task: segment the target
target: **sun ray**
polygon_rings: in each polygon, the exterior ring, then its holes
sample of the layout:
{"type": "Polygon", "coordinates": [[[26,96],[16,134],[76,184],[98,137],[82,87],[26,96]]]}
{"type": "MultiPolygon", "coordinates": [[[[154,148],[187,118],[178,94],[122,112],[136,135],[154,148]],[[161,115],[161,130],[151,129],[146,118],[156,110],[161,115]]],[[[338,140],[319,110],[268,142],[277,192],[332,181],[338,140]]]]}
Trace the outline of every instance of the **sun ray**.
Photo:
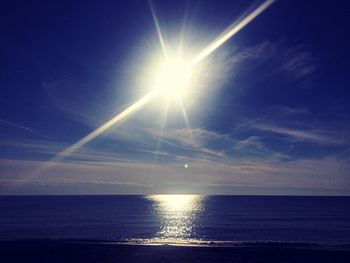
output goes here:
{"type": "Polygon", "coordinates": [[[163,136],[164,128],[166,124],[168,112],[169,105],[169,101],[167,101],[165,105],[165,108],[163,118],[160,129],[160,131],[157,137],[157,141],[156,145],[155,156],[154,161],[157,161],[157,155],[159,151],[161,144],[161,139],[163,136]]]}
{"type": "Polygon", "coordinates": [[[51,160],[52,161],[59,161],[70,155],[83,146],[104,132],[124,119],[129,115],[139,109],[146,104],[157,95],[157,93],[151,92],[150,93],[143,97],[133,104],[120,113],[118,114],[108,121],[83,138],[64,150],[51,160]]]}
{"type": "MultiPolygon", "coordinates": [[[[97,137],[101,134],[127,117],[132,113],[149,103],[154,97],[161,95],[160,90],[153,90],[120,113],[72,145],[47,162],[52,164],[52,163],[63,160],[66,157],[70,155],[97,137]]],[[[239,23],[235,23],[231,26],[214,41],[210,44],[191,60],[188,67],[193,67],[204,59],[243,28],[275,2],[277,0],[266,0],[252,12],[244,18],[239,23]]],[[[167,60],[169,60],[168,54],[165,43],[155,11],[154,7],[151,0],[149,0],[149,3],[153,19],[162,50],[167,60]]],[[[190,131],[191,128],[187,113],[180,96],[179,100],[180,106],[187,127],[190,131]]],[[[164,128],[162,127],[162,133],[164,128]]],[[[191,133],[192,141],[193,137],[191,133]]]]}
{"type": "Polygon", "coordinates": [[[197,56],[192,59],[191,64],[194,65],[198,64],[198,63],[204,59],[223,44],[237,33],[247,25],[259,15],[275,2],[277,0],[267,0],[259,6],[252,12],[243,19],[238,23],[235,23],[222,33],[220,37],[219,37],[200,52],[197,56]]]}
{"type": "Polygon", "coordinates": [[[192,141],[193,145],[195,145],[195,141],[193,136],[191,126],[186,109],[185,105],[184,104],[182,99],[180,97],[179,100],[178,100],[181,111],[182,112],[186,127],[189,132],[191,141],[192,141]]]}
{"type": "Polygon", "coordinates": [[[179,106],[183,115],[185,123],[187,128],[190,128],[190,124],[189,119],[187,114],[186,109],[183,102],[182,98],[178,98],[180,99],[178,100],[179,106]]]}
{"type": "Polygon", "coordinates": [[[178,49],[177,53],[180,54],[182,53],[182,49],[184,44],[184,39],[186,31],[186,27],[188,20],[188,7],[187,7],[185,12],[181,27],[180,35],[179,38],[179,42],[178,49]]]}
{"type": "Polygon", "coordinates": [[[149,4],[151,12],[155,27],[156,27],[157,34],[161,45],[162,50],[166,58],[168,59],[168,53],[166,47],[166,45],[164,39],[159,23],[155,10],[154,6],[153,5],[152,0],[149,0],[149,4]]]}

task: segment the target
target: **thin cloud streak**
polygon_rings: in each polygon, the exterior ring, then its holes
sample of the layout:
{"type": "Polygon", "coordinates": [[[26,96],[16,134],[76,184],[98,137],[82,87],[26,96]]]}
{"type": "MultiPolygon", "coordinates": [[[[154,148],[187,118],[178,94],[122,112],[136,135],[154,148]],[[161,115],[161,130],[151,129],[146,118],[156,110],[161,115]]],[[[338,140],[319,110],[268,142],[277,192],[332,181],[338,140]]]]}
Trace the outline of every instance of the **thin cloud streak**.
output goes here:
{"type": "Polygon", "coordinates": [[[268,65],[263,73],[259,76],[255,82],[256,83],[277,74],[283,73],[290,79],[295,81],[308,83],[311,80],[317,75],[317,71],[320,65],[320,55],[311,51],[305,46],[301,44],[295,46],[291,46],[290,43],[286,43],[282,40],[278,40],[273,42],[269,40],[264,40],[262,43],[252,46],[246,47],[241,50],[234,52],[230,55],[229,63],[239,69],[241,67],[245,64],[249,67],[249,70],[253,70],[257,64],[261,67],[261,63],[264,65],[268,65]]]}
{"type": "Polygon", "coordinates": [[[26,131],[27,132],[40,137],[48,139],[49,137],[40,133],[36,131],[31,128],[21,125],[11,122],[8,121],[0,118],[0,125],[2,124],[7,126],[15,128],[26,131]]]}
{"type": "Polygon", "coordinates": [[[290,137],[297,140],[309,142],[313,143],[326,144],[343,144],[344,142],[343,140],[328,136],[324,135],[318,131],[308,130],[300,130],[269,125],[263,124],[256,124],[252,127],[263,131],[265,131],[290,137]]]}
{"type": "Polygon", "coordinates": [[[159,187],[171,184],[195,184],[200,181],[202,185],[201,192],[205,193],[206,186],[214,184],[237,186],[243,185],[247,186],[279,188],[288,187],[309,187],[329,189],[334,188],[344,189],[349,187],[348,180],[349,160],[340,160],[334,157],[320,158],[315,159],[307,158],[286,162],[280,162],[267,156],[261,160],[239,160],[231,159],[227,161],[217,157],[216,162],[210,162],[196,158],[189,161],[189,169],[184,169],[181,163],[167,164],[155,164],[144,162],[132,163],[120,161],[96,162],[86,161],[58,163],[55,168],[40,176],[28,181],[25,174],[41,163],[36,161],[5,159],[0,160],[0,165],[3,175],[0,181],[1,188],[9,184],[19,185],[24,188],[26,183],[36,183],[79,184],[83,183],[122,184],[147,185],[147,187],[159,187]]]}
{"type": "MultiPolygon", "coordinates": [[[[212,185],[220,185],[233,186],[230,188],[224,187],[216,193],[229,193],[230,190],[243,185],[247,187],[268,187],[275,189],[302,187],[312,187],[319,189],[344,189],[348,183],[349,171],[349,156],[343,156],[338,153],[330,153],[317,157],[299,157],[283,155],[266,148],[260,137],[254,136],[244,139],[237,140],[226,134],[222,134],[197,128],[190,131],[194,134],[195,144],[186,139],[188,131],[181,129],[169,132],[165,142],[178,147],[176,151],[172,148],[164,148],[161,153],[162,157],[161,162],[152,162],[152,153],[134,149],[140,154],[134,155],[132,159],[123,152],[117,153],[105,152],[97,149],[81,148],[70,156],[70,160],[57,163],[48,162],[48,163],[54,165],[54,169],[49,169],[37,176],[27,176],[46,163],[42,161],[11,158],[0,159],[0,168],[2,175],[0,182],[0,192],[4,192],[11,184],[24,189],[31,184],[61,184],[64,189],[64,184],[100,184],[127,185],[134,184],[133,191],[146,194],[146,188],[150,191],[163,191],[176,192],[179,186],[183,189],[190,189],[184,187],[201,182],[201,186],[193,188],[199,193],[207,193],[212,185]],[[224,141],[225,148],[220,147],[220,151],[208,146],[217,141],[224,141]],[[189,169],[182,168],[184,163],[189,164],[189,169]],[[230,148],[235,154],[227,152],[230,148]],[[189,154],[190,150],[194,154],[189,154]],[[142,185],[147,185],[144,189],[142,185]],[[258,153],[254,153],[255,149],[258,153]]],[[[17,152],[26,152],[51,155],[57,154],[64,145],[46,141],[19,142],[14,146],[17,152]]],[[[96,186],[96,191],[102,191],[100,187],[96,186]]],[[[90,193],[95,191],[89,188],[90,193]]]]}
{"type": "Polygon", "coordinates": [[[286,51],[283,57],[282,71],[283,70],[292,73],[295,79],[302,79],[306,77],[312,76],[315,72],[317,68],[317,58],[310,52],[306,50],[305,50],[301,47],[295,47],[297,48],[292,48],[286,51]]]}

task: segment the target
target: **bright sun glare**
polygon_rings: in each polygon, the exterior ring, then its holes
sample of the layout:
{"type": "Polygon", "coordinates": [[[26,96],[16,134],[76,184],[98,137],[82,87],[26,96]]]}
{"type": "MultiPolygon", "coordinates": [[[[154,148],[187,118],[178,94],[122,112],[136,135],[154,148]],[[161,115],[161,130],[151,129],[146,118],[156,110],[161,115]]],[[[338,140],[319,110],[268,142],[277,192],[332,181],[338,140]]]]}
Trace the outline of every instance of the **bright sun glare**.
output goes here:
{"type": "MultiPolygon", "coordinates": [[[[148,82],[148,69],[154,70],[151,80],[150,86],[146,85],[151,91],[131,105],[81,139],[64,150],[54,157],[51,161],[59,161],[70,155],[92,140],[124,119],[134,112],[140,109],[159,95],[168,100],[174,99],[181,103],[181,109],[188,127],[189,127],[187,115],[183,102],[183,98],[191,96],[191,100],[194,93],[193,87],[201,87],[203,76],[202,70],[198,70],[198,64],[203,64],[202,62],[212,53],[237,33],[275,2],[275,0],[267,0],[259,6],[237,23],[235,22],[216,39],[200,52],[193,56],[188,60],[184,60],[177,56],[173,57],[169,57],[169,52],[162,34],[156,14],[151,5],[151,10],[157,33],[165,58],[157,62],[157,66],[147,68],[147,84],[148,82]]],[[[49,161],[43,169],[51,166],[49,161]]]]}
{"type": "Polygon", "coordinates": [[[191,88],[190,86],[192,70],[190,64],[185,62],[181,59],[178,58],[174,59],[167,58],[157,67],[154,78],[154,82],[153,86],[156,92],[168,99],[173,99],[180,98],[186,95],[187,91],[191,88]]]}
{"type": "Polygon", "coordinates": [[[173,194],[175,195],[152,195],[148,197],[151,200],[156,201],[159,206],[160,206],[162,210],[166,211],[177,212],[185,212],[189,210],[194,209],[194,204],[200,200],[202,196],[194,195],[179,195],[173,194]]]}

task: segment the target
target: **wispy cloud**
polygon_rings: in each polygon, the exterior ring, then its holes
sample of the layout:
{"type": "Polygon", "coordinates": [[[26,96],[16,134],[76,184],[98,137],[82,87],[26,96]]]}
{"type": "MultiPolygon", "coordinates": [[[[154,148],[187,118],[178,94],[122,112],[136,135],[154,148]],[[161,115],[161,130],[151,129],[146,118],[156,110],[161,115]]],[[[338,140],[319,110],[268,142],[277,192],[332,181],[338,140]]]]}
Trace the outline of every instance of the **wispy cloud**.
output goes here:
{"type": "Polygon", "coordinates": [[[174,140],[184,145],[187,145],[195,147],[200,147],[204,145],[209,142],[218,140],[227,142],[232,140],[229,135],[207,130],[203,128],[189,128],[191,129],[183,128],[178,129],[167,129],[161,134],[157,131],[150,129],[147,131],[151,134],[157,137],[162,136],[163,139],[174,140]]]}
{"type": "Polygon", "coordinates": [[[166,164],[153,163],[140,161],[134,162],[118,159],[106,161],[102,159],[98,161],[98,156],[96,152],[94,161],[74,161],[58,163],[54,168],[49,170],[37,177],[28,178],[26,174],[42,163],[37,161],[9,159],[1,159],[0,164],[2,175],[0,181],[0,189],[2,193],[12,185],[22,187],[26,184],[60,184],[64,185],[85,184],[102,184],[134,186],[133,189],[137,188],[140,193],[149,193],[149,189],[163,189],[173,185],[169,192],[175,192],[178,185],[197,185],[197,189],[201,189],[201,193],[208,193],[207,190],[213,185],[227,185],[216,193],[230,192],[229,186],[233,189],[238,186],[255,187],[262,188],[267,187],[276,189],[285,187],[292,188],[307,187],[325,189],[345,189],[349,187],[349,159],[339,159],[335,157],[315,158],[305,158],[284,162],[268,156],[258,160],[244,160],[216,158],[216,162],[209,162],[205,159],[195,158],[189,160],[190,169],[184,169],[180,163],[166,164]]]}
{"type": "Polygon", "coordinates": [[[260,130],[269,132],[281,135],[288,137],[297,141],[301,141],[313,143],[324,144],[343,144],[344,140],[336,137],[333,133],[329,131],[311,130],[305,130],[289,128],[281,127],[272,125],[264,124],[255,124],[253,127],[260,130]]]}
{"type": "Polygon", "coordinates": [[[298,47],[287,49],[283,55],[282,62],[283,60],[282,66],[282,70],[283,70],[289,73],[296,79],[300,79],[309,77],[313,75],[316,71],[318,67],[318,58],[313,54],[302,46],[298,46],[298,47]]]}
{"type": "Polygon", "coordinates": [[[240,50],[236,50],[230,55],[231,57],[229,60],[233,67],[238,68],[238,69],[244,65],[251,67],[249,68],[261,67],[265,68],[265,73],[258,79],[270,77],[270,76],[284,72],[291,78],[295,80],[308,80],[316,74],[319,67],[319,56],[313,53],[305,46],[301,44],[294,46],[285,43],[285,41],[274,41],[266,40],[254,46],[246,47],[240,50]]]}
{"type": "MultiPolygon", "coordinates": [[[[350,167],[348,153],[330,152],[317,156],[291,156],[288,151],[281,152],[271,147],[264,134],[269,133],[279,135],[287,141],[294,141],[317,144],[321,147],[329,145],[339,145],[344,142],[331,131],[315,128],[288,125],[274,124],[273,120],[283,119],[287,116],[311,114],[304,110],[285,107],[280,107],[278,116],[268,115],[268,117],[245,123],[245,128],[235,129],[230,133],[222,133],[202,127],[187,129],[166,127],[161,134],[159,129],[148,127],[133,129],[134,133],[123,131],[122,140],[130,143],[129,153],[119,150],[108,151],[93,144],[81,149],[64,161],[56,164],[43,173],[35,174],[38,168],[69,145],[46,140],[16,141],[4,141],[0,144],[22,155],[18,157],[3,157],[0,161],[1,176],[0,181],[0,193],[8,193],[9,189],[17,191],[15,187],[27,190],[26,185],[36,188],[41,184],[56,192],[65,192],[61,189],[73,189],[77,192],[102,193],[106,185],[113,185],[116,193],[123,193],[122,187],[128,189],[129,193],[146,193],[167,191],[178,192],[180,188],[184,191],[203,193],[234,193],[234,189],[248,188],[253,189],[290,189],[294,188],[343,189],[347,188],[350,167]],[[164,147],[155,148],[158,139],[164,147]],[[183,167],[184,162],[189,164],[189,170],[183,167]]],[[[110,133],[109,140],[120,140],[110,133]]]]}
{"type": "Polygon", "coordinates": [[[26,126],[12,122],[5,120],[0,118],[0,126],[7,126],[13,128],[19,129],[32,134],[36,136],[37,136],[48,139],[49,137],[45,135],[40,132],[26,126]]]}
{"type": "Polygon", "coordinates": [[[178,148],[179,147],[184,151],[190,151],[195,152],[197,157],[200,155],[201,157],[207,156],[208,158],[217,157],[226,157],[225,148],[219,147],[209,147],[213,144],[227,145],[233,147],[234,140],[227,134],[223,134],[212,131],[207,130],[203,128],[197,128],[189,129],[183,128],[181,129],[167,129],[161,134],[157,131],[152,129],[148,129],[149,134],[161,140],[162,144],[170,145],[170,146],[178,148]]]}

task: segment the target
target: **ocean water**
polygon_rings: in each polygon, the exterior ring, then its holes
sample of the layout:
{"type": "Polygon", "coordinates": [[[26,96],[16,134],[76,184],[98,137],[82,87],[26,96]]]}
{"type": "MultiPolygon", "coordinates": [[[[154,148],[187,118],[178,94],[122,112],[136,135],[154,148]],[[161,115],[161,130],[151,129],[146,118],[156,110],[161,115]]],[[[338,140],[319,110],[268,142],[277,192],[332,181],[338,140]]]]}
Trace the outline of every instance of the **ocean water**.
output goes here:
{"type": "Polygon", "coordinates": [[[105,242],[116,242],[134,244],[214,245],[229,245],[267,243],[338,245],[350,245],[350,197],[302,197],[258,196],[208,196],[186,195],[155,195],[152,196],[0,196],[0,240],[35,239],[71,239],[84,241],[105,242]]]}

